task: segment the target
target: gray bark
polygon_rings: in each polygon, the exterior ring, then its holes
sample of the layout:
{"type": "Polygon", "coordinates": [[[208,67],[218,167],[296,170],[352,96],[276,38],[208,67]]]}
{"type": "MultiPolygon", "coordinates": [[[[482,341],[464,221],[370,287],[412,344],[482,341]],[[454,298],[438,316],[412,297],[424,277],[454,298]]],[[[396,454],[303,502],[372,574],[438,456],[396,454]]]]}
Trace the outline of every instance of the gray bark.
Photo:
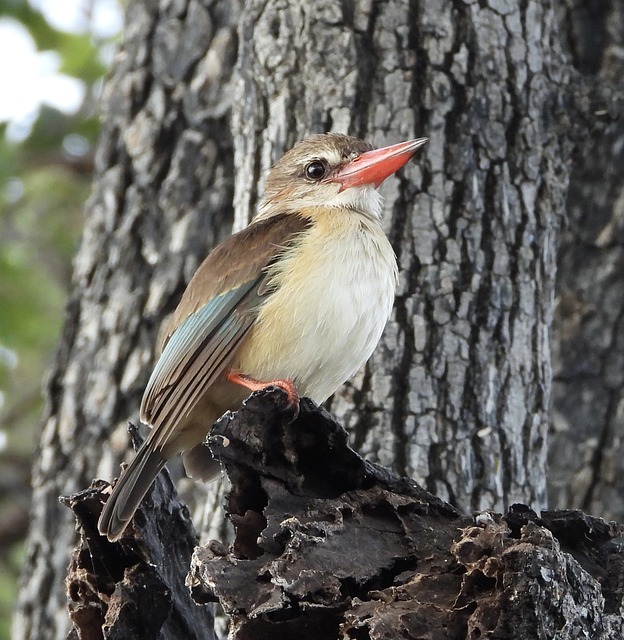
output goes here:
{"type": "MultiPolygon", "coordinates": [[[[624,435],[624,170],[624,122],[621,117],[623,102],[619,111],[620,118],[600,126],[605,117],[604,105],[596,104],[594,119],[597,126],[592,136],[582,139],[572,175],[567,207],[568,221],[559,252],[557,303],[553,329],[553,424],[549,463],[549,495],[552,506],[575,505],[608,518],[624,520],[624,463],[621,452],[624,435]]],[[[581,3],[569,0],[560,7],[562,30],[571,61],[579,72],[607,86],[618,87],[622,92],[624,73],[624,5],[616,2],[581,3]]]]}
{"type": "Polygon", "coordinates": [[[14,638],[65,639],[69,628],[64,580],[76,537],[71,513],[57,499],[87,487],[93,477],[110,479],[119,473],[120,458],[129,456],[126,420],[137,420],[138,405],[153,362],[156,338],[161,320],[174,306],[184,286],[210,246],[230,233],[232,217],[233,159],[227,116],[230,105],[229,82],[236,58],[238,3],[174,3],[149,0],[129,4],[123,45],[117,55],[103,100],[104,124],[99,147],[93,194],[87,205],[85,230],[75,262],[72,295],[67,307],[64,330],[46,388],[47,408],[33,475],[33,503],[20,598],[13,629],[14,638]]]}
{"type": "MultiPolygon", "coordinates": [[[[284,0],[247,2],[244,12],[231,0],[136,0],[130,4],[125,38],[106,91],[104,129],[83,241],[76,259],[74,287],[56,360],[47,384],[48,406],[35,470],[32,521],[19,608],[15,621],[15,638],[63,638],[69,629],[62,581],[74,538],[70,513],[56,499],[86,487],[93,477],[113,478],[127,452],[126,419],[136,417],[139,399],[152,366],[158,327],[209,246],[248,221],[262,188],[262,173],[281,152],[307,133],[331,129],[356,134],[380,145],[423,135],[431,139],[424,155],[384,185],[387,230],[400,261],[401,282],[393,316],[371,363],[329,403],[332,412],[350,429],[354,446],[366,456],[414,478],[461,509],[503,508],[518,500],[539,508],[545,501],[545,463],[551,380],[548,330],[552,314],[556,243],[563,213],[572,146],[567,96],[570,80],[550,4],[529,0],[521,4],[499,0],[460,3],[405,0],[347,2],[284,0]]],[[[210,487],[202,527],[223,540],[219,488],[210,487]]]]}
{"type": "Polygon", "coordinates": [[[520,500],[537,507],[545,505],[545,464],[551,375],[548,334],[552,311],[556,240],[563,212],[571,144],[555,125],[557,101],[569,83],[551,8],[546,3],[487,3],[416,2],[352,3],[350,12],[332,2],[279,2],[269,11],[265,2],[249,2],[242,24],[238,90],[233,116],[233,137],[241,179],[237,184],[237,224],[248,221],[258,196],[258,179],[273,159],[305,133],[332,128],[357,134],[380,145],[422,135],[431,137],[422,159],[385,184],[387,228],[399,259],[402,280],[393,315],[380,345],[365,371],[335,398],[330,407],[352,433],[357,447],[368,457],[425,483],[428,489],[464,509],[501,508],[520,500]]]}

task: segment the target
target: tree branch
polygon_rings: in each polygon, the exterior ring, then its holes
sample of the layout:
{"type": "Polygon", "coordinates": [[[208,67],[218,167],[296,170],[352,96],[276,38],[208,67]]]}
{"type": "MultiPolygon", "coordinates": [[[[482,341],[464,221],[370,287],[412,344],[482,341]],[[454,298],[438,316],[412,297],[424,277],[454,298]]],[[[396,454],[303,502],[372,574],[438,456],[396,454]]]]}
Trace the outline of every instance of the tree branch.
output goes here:
{"type": "MultiPolygon", "coordinates": [[[[184,584],[190,556],[197,541],[187,508],[178,502],[174,486],[166,469],[158,478],[129,527],[128,534],[121,543],[110,543],[97,532],[97,522],[103,503],[110,493],[110,484],[95,480],[89,489],[60,500],[76,515],[80,544],[73,550],[66,585],[70,617],[74,626],[71,637],[83,640],[119,640],[133,638],[144,640],[178,640],[184,638],[191,640],[214,640],[212,607],[197,606],[184,584]]],[[[134,426],[130,432],[137,448],[137,430],[134,426]]]]}
{"type": "MultiPolygon", "coordinates": [[[[574,511],[544,512],[540,517],[527,507],[515,504],[505,516],[485,512],[474,518],[463,515],[410,480],[364,460],[347,445],[347,434],[326,411],[303,398],[297,411],[279,389],[254,393],[237,413],[228,414],[212,428],[210,448],[222,462],[233,484],[225,507],[237,533],[229,550],[217,540],[195,549],[186,583],[197,603],[219,602],[230,617],[230,638],[238,640],[364,638],[465,638],[480,637],[525,639],[586,637],[615,639],[623,637],[624,553],[612,539],[624,533],[624,527],[574,511]]],[[[134,525],[119,545],[98,539],[94,529],[105,485],[98,483],[85,493],[66,500],[78,517],[84,543],[75,553],[68,583],[74,625],[83,624],[89,597],[105,612],[99,617],[117,625],[125,608],[131,610],[134,627],[151,624],[149,636],[143,628],[141,638],[161,637],[151,631],[184,609],[188,627],[185,637],[206,637],[206,623],[188,614],[193,608],[181,583],[193,539],[189,517],[172,496],[171,482],[164,474],[139,512],[134,525]],[[183,600],[183,605],[168,605],[164,593],[183,600]],[[146,606],[146,592],[157,605],[146,606]],[[93,596],[104,585],[104,595],[93,596]]]]}

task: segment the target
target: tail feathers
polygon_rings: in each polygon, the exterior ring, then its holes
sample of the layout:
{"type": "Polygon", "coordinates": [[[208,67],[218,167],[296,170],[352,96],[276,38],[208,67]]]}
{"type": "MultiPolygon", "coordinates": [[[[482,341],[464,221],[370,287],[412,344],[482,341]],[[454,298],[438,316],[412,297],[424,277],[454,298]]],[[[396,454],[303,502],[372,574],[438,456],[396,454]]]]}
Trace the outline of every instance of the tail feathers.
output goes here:
{"type": "Polygon", "coordinates": [[[98,523],[98,528],[100,533],[107,536],[110,541],[115,541],[119,539],[157,475],[164,465],[166,461],[159,452],[153,450],[148,439],[139,450],[134,458],[114,486],[113,490],[104,507],[98,523]]]}

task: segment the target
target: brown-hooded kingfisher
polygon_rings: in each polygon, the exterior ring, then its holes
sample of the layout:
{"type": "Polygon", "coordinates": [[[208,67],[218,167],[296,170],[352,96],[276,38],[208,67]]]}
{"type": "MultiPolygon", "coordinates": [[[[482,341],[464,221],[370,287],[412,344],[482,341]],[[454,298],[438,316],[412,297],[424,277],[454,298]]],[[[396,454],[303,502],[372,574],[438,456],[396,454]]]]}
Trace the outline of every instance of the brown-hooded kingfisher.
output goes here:
{"type": "Polygon", "coordinates": [[[376,150],[359,139],[336,133],[309,136],[288,152],[270,169],[262,202],[252,223],[217,246],[198,268],[164,331],[160,356],[147,385],[140,408],[140,420],[152,427],[149,435],[115,485],[99,519],[99,531],[111,540],[118,540],[159,471],[172,456],[183,451],[186,470],[191,476],[209,480],[218,473],[218,463],[206,456],[203,441],[213,423],[226,411],[238,408],[248,392],[274,384],[283,387],[295,403],[301,394],[321,404],[365,363],[377,345],[392,308],[397,281],[397,262],[392,248],[381,227],[382,199],[376,188],[411,159],[427,139],[415,139],[376,150]]]}

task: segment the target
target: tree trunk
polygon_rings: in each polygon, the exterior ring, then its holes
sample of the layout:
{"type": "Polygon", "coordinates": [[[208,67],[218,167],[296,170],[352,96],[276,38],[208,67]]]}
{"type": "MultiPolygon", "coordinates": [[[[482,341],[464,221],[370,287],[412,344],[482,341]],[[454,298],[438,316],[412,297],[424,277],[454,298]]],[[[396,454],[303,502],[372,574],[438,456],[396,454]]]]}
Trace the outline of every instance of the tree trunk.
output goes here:
{"type": "Polygon", "coordinates": [[[353,441],[366,456],[425,483],[425,487],[463,509],[501,508],[520,500],[539,508],[545,504],[545,465],[551,373],[548,334],[552,313],[556,242],[568,180],[567,162],[572,148],[565,131],[556,128],[558,101],[567,88],[568,76],[556,34],[553,12],[548,4],[492,2],[489,9],[478,4],[395,2],[352,4],[352,11],[339,11],[334,2],[285,2],[268,11],[265,2],[249,2],[243,18],[233,133],[238,171],[236,220],[239,227],[248,221],[263,184],[260,178],[276,156],[307,132],[334,129],[353,132],[380,145],[426,134],[430,139],[423,162],[414,163],[384,186],[387,228],[400,262],[401,282],[393,316],[380,345],[365,371],[329,404],[353,435],[353,441]]]}
{"type": "MultiPolygon", "coordinates": [[[[553,506],[575,505],[608,518],[624,520],[624,463],[621,452],[624,435],[624,241],[624,124],[621,115],[624,106],[622,102],[618,118],[597,129],[594,135],[581,140],[568,195],[568,224],[562,239],[558,261],[557,309],[553,330],[554,381],[553,390],[553,427],[549,465],[549,497],[553,506]]],[[[567,0],[560,9],[562,29],[572,62],[580,73],[604,85],[622,89],[624,74],[624,7],[622,3],[601,2],[583,3],[567,0]]],[[[603,107],[597,109],[594,118],[597,125],[608,116],[603,107]]]]}
{"type": "Polygon", "coordinates": [[[138,405],[152,366],[157,333],[163,316],[173,309],[184,286],[211,245],[229,234],[232,220],[233,156],[228,117],[231,101],[229,87],[236,58],[238,3],[174,3],[145,0],[129,4],[123,45],[116,59],[103,101],[104,124],[98,152],[93,194],[86,207],[86,226],[76,259],[72,293],[56,358],[46,386],[47,408],[33,475],[33,504],[20,599],[14,622],[14,638],[65,639],[69,628],[64,580],[76,537],[71,513],[57,499],[86,487],[94,477],[110,479],[119,474],[119,461],[128,454],[127,419],[138,420],[138,405]]]}
{"type": "MultiPolygon", "coordinates": [[[[572,148],[570,72],[560,46],[552,6],[539,2],[418,2],[411,0],[352,3],[248,0],[244,11],[232,0],[179,1],[135,0],[129,4],[125,39],[108,85],[95,183],[57,358],[47,384],[48,407],[35,470],[32,520],[20,603],[15,622],[15,638],[64,638],[68,629],[63,579],[74,537],[69,513],[56,499],[88,486],[92,477],[112,478],[127,450],[126,419],[136,419],[139,399],[152,367],[157,330],[209,246],[249,220],[262,189],[264,171],[291,143],[311,132],[333,130],[355,134],[379,145],[424,135],[431,139],[424,155],[384,185],[387,230],[400,261],[401,281],[393,315],[380,345],[367,367],[329,403],[330,410],[349,428],[354,446],[364,455],[418,481],[462,510],[504,507],[519,500],[538,508],[545,504],[545,463],[551,381],[549,326],[552,314],[556,246],[564,207],[572,148]]],[[[222,520],[218,488],[211,487],[202,527],[214,535],[222,520]]]]}

